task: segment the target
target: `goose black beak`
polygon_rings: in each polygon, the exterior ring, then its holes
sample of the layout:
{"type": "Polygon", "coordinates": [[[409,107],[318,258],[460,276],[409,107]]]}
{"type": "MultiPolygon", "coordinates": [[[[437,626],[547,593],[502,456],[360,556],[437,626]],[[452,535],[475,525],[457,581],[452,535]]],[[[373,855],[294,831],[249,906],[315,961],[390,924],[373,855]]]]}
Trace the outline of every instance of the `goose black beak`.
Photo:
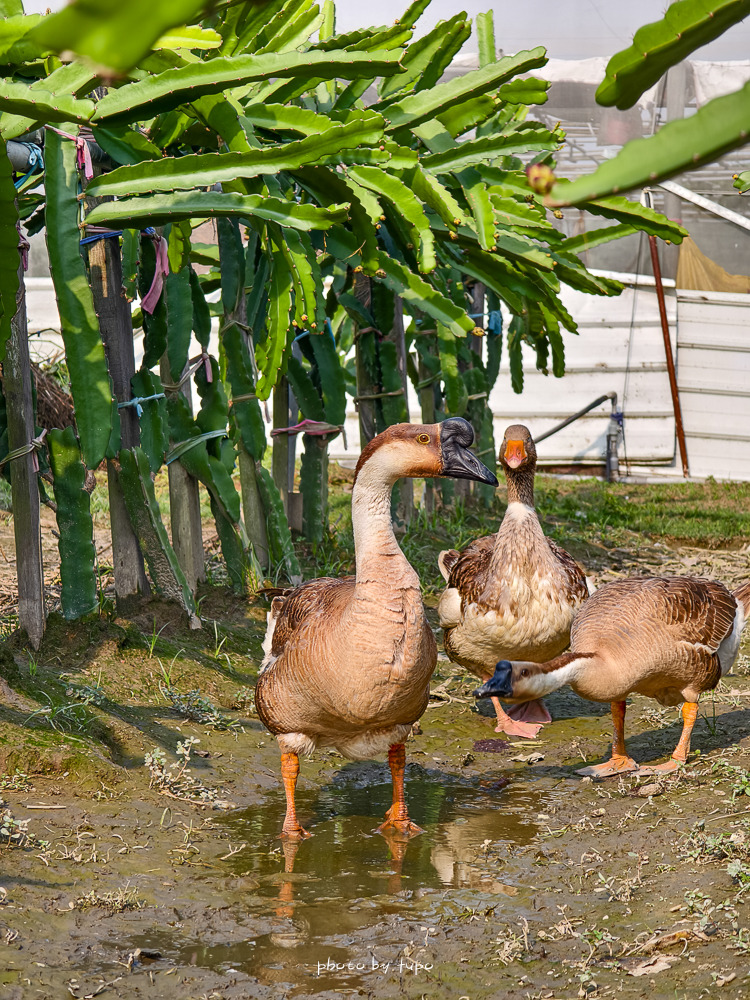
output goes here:
{"type": "Polygon", "coordinates": [[[479,688],[474,691],[474,697],[478,699],[493,697],[508,698],[512,697],[513,690],[512,679],[512,664],[506,660],[502,660],[497,663],[494,675],[479,688]]]}
{"type": "Polygon", "coordinates": [[[495,487],[499,484],[496,477],[469,449],[474,440],[474,432],[469,422],[462,418],[454,417],[440,423],[440,445],[442,464],[441,475],[454,478],[469,479],[495,487]]]}

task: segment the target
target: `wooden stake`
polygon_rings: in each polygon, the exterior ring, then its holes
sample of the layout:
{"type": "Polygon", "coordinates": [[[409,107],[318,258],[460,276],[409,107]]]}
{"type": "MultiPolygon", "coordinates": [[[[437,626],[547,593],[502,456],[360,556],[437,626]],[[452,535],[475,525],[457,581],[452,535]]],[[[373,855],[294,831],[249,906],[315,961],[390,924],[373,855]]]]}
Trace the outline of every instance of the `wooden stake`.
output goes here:
{"type": "MultiPolygon", "coordinates": [[[[89,278],[115,397],[119,403],[132,399],[131,378],[135,371],[132,319],[130,305],[125,297],[122,285],[122,265],[118,238],[105,238],[88,245],[89,278]]],[[[138,594],[148,596],[151,592],[139,543],[126,509],[115,463],[108,458],[107,471],[116,600],[118,609],[124,610],[138,594]]],[[[124,407],[120,410],[121,438],[122,448],[132,448],[140,444],[140,427],[135,407],[124,407]]],[[[86,201],[90,210],[99,200],[91,198],[86,201]]]]}
{"type": "MultiPolygon", "coordinates": [[[[27,634],[34,650],[40,647],[45,625],[44,583],[42,559],[39,488],[33,452],[12,460],[10,466],[19,604],[19,625],[27,634]]],[[[3,364],[3,379],[7,418],[9,452],[28,445],[35,436],[35,429],[23,266],[19,263],[19,287],[16,299],[16,313],[11,323],[12,332],[7,344],[5,360],[3,364]]]]}
{"type": "MultiPolygon", "coordinates": [[[[172,544],[178,561],[192,593],[196,593],[198,583],[206,579],[200,508],[199,484],[197,479],[189,473],[179,460],[174,460],[168,466],[168,474],[172,544]]],[[[174,382],[166,353],[161,357],[160,368],[163,382],[174,382]]],[[[179,391],[187,399],[192,411],[192,397],[190,381],[186,379],[179,391]]]]}
{"type": "Polygon", "coordinates": [[[251,456],[240,443],[238,456],[241,490],[243,517],[246,530],[251,542],[256,558],[263,569],[268,569],[270,564],[270,558],[265,519],[265,515],[257,483],[256,464],[251,456]]]}
{"type": "MultiPolygon", "coordinates": [[[[275,484],[280,493],[287,518],[289,517],[289,494],[293,485],[289,480],[289,434],[279,434],[272,438],[272,476],[275,484]]],[[[289,384],[286,376],[281,376],[275,386],[273,396],[273,429],[289,427],[289,384]]]]}

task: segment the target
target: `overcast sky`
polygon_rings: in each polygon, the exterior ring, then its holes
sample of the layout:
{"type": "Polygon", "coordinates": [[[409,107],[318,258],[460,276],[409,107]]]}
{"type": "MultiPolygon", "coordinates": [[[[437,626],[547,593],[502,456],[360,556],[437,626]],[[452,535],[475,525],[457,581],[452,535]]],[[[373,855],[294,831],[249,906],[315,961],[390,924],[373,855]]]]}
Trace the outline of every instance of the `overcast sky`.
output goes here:
{"type": "MultiPolygon", "coordinates": [[[[659,18],[668,5],[657,0],[522,0],[467,0],[463,4],[450,0],[433,0],[418,24],[419,33],[429,30],[436,22],[464,10],[471,16],[493,7],[497,45],[507,54],[543,44],[551,57],[577,59],[591,56],[609,56],[629,44],[636,29],[644,24],[659,18]]],[[[406,9],[409,0],[378,0],[374,4],[361,0],[336,0],[338,31],[349,30],[377,22],[390,23],[406,9]]],[[[725,60],[750,58],[750,20],[731,28],[724,36],[695,54],[695,58],[725,60]]],[[[63,0],[25,0],[25,10],[30,13],[63,7],[63,0]]],[[[464,45],[467,52],[472,49],[472,38],[464,45]]]]}

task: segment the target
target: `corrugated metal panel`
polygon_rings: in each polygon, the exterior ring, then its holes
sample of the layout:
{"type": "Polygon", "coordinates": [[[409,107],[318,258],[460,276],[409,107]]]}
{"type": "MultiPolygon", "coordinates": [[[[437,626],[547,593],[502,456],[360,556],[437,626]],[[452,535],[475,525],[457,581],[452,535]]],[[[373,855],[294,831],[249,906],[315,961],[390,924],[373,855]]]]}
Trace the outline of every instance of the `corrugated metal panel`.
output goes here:
{"type": "MultiPolygon", "coordinates": [[[[524,392],[518,396],[511,392],[506,358],[490,399],[499,436],[510,422],[526,422],[534,436],[540,434],[610,390],[618,393],[618,407],[625,412],[626,447],[628,459],[643,462],[670,462],[674,454],[674,420],[656,295],[652,288],[626,288],[618,298],[595,297],[566,289],[561,297],[579,326],[579,335],[564,334],[567,373],[561,380],[536,371],[534,351],[524,346],[524,392]]],[[[606,450],[606,432],[611,405],[607,401],[591,413],[540,444],[538,452],[541,461],[603,461],[606,450]]],[[[667,306],[674,351],[676,344],[676,301],[673,293],[667,292],[667,306]]]]}
{"type": "Polygon", "coordinates": [[[750,341],[747,334],[750,317],[750,299],[748,295],[681,290],[678,294],[678,339],[677,372],[691,476],[703,477],[710,475],[724,479],[750,479],[750,341]]]}

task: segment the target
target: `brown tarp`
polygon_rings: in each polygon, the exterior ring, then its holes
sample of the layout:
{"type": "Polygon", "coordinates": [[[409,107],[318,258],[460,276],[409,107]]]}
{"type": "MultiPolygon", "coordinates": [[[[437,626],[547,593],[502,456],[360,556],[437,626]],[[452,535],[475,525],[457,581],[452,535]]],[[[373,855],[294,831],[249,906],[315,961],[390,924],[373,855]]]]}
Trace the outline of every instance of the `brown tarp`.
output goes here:
{"type": "Polygon", "coordinates": [[[750,293],[750,276],[729,273],[700,251],[692,239],[686,238],[681,245],[676,280],[677,288],[710,291],[741,293],[750,293]]]}

